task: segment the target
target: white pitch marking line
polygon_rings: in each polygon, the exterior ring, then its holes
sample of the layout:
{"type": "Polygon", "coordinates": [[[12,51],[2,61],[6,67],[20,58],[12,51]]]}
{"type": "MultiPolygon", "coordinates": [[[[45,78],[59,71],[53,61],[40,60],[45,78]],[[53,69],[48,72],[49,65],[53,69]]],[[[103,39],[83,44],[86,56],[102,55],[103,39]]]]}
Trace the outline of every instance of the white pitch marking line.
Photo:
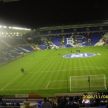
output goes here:
{"type": "Polygon", "coordinates": [[[50,83],[50,81],[48,81],[47,85],[44,87],[47,89],[50,83]]]}

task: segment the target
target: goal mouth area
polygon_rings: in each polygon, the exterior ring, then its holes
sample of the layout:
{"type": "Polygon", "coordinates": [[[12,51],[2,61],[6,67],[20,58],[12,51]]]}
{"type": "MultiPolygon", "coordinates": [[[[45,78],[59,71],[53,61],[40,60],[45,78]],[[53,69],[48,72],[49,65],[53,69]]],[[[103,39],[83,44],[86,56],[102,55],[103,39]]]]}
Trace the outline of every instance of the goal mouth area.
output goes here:
{"type": "Polygon", "coordinates": [[[85,91],[83,92],[88,91],[106,91],[107,89],[106,75],[102,74],[98,75],[88,75],[74,76],[70,76],[68,79],[64,80],[52,80],[48,81],[44,88],[46,90],[59,90],[70,93],[73,92],[80,92],[81,90],[81,92],[85,91]]]}
{"type": "Polygon", "coordinates": [[[106,78],[107,77],[103,74],[99,75],[89,75],[75,76],[70,76],[69,83],[70,87],[69,85],[70,89],[70,92],[77,91],[77,90],[80,91],[97,91],[101,90],[99,91],[103,90],[107,90],[106,78]]]}

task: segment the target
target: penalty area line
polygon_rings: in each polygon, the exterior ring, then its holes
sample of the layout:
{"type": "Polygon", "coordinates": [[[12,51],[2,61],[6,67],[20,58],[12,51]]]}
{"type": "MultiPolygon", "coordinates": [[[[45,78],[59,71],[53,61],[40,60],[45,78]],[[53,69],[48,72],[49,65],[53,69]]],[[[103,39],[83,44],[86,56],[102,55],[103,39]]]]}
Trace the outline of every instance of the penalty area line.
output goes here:
{"type": "Polygon", "coordinates": [[[46,90],[50,84],[50,81],[48,81],[47,85],[45,86],[46,90]]]}

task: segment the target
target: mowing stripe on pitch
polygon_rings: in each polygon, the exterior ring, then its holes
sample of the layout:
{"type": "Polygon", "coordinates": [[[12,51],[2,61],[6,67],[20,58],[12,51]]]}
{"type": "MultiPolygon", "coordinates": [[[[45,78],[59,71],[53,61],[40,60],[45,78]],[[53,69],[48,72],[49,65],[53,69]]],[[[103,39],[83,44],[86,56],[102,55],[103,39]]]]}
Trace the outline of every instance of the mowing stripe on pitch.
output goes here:
{"type": "Polygon", "coordinates": [[[20,76],[16,76],[18,77],[14,77],[16,78],[5,85],[5,86],[0,89],[0,90],[4,90],[5,89],[9,86],[11,85],[16,81],[17,81],[20,76]]]}

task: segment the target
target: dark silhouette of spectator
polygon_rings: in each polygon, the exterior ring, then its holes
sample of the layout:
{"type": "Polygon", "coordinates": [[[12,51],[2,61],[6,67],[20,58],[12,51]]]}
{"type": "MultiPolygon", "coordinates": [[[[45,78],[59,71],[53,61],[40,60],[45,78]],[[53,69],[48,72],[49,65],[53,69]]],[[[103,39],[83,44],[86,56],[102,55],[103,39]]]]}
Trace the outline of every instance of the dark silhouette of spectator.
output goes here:
{"type": "Polygon", "coordinates": [[[50,102],[45,98],[44,97],[44,101],[42,105],[42,108],[52,108],[52,106],[50,102]]]}
{"type": "Polygon", "coordinates": [[[62,97],[58,99],[58,108],[65,108],[66,106],[67,100],[63,97],[62,97]]]}
{"type": "Polygon", "coordinates": [[[49,100],[50,104],[51,102],[52,108],[57,108],[58,105],[57,100],[56,98],[50,98],[49,100]]]}
{"type": "Polygon", "coordinates": [[[79,108],[79,106],[78,102],[75,102],[74,100],[72,108],[79,108]]]}
{"type": "Polygon", "coordinates": [[[66,108],[72,108],[72,106],[73,104],[71,99],[68,99],[66,104],[66,108]]]}

